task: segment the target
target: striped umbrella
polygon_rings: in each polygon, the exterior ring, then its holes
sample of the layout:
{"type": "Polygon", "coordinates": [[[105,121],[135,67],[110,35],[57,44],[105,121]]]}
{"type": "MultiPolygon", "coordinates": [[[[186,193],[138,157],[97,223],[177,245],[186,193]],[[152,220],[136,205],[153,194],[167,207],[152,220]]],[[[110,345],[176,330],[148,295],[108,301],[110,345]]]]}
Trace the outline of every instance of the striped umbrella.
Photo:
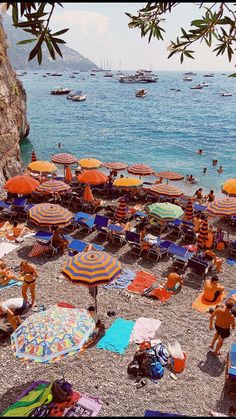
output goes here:
{"type": "Polygon", "coordinates": [[[160,219],[176,219],[181,217],[184,213],[181,207],[180,206],[169,203],[153,203],[155,204],[148,205],[147,208],[150,217],[151,216],[160,219]]]}
{"type": "Polygon", "coordinates": [[[79,253],[75,256],[68,258],[65,263],[63,267],[62,272],[65,276],[67,280],[71,281],[73,283],[90,287],[95,287],[94,297],[95,299],[95,306],[97,311],[97,302],[96,298],[98,285],[107,284],[118,276],[121,272],[121,263],[117,259],[110,255],[104,252],[92,251],[86,252],[79,253]]]}
{"type": "Polygon", "coordinates": [[[121,198],[119,202],[119,205],[115,214],[115,219],[119,221],[122,221],[125,217],[127,213],[127,208],[126,203],[124,198],[121,198]]]}
{"type": "Polygon", "coordinates": [[[236,179],[230,179],[226,181],[222,187],[222,192],[230,196],[232,196],[236,197],[236,179]]]}
{"type": "Polygon", "coordinates": [[[205,248],[205,243],[207,242],[208,238],[208,223],[207,219],[205,219],[202,224],[200,228],[200,230],[198,235],[197,242],[198,248],[203,249],[205,248]]]}
{"type": "Polygon", "coordinates": [[[102,166],[102,162],[96,159],[92,158],[86,158],[79,160],[79,165],[80,165],[82,169],[96,169],[102,166]]]}
{"type": "Polygon", "coordinates": [[[68,186],[65,182],[52,179],[51,180],[44,182],[38,186],[36,190],[39,192],[51,193],[58,192],[63,192],[71,190],[70,186],[68,186]]]}
{"type": "Polygon", "coordinates": [[[185,178],[184,177],[184,176],[178,173],[169,171],[164,171],[162,172],[154,173],[154,177],[155,176],[160,178],[161,177],[168,180],[177,181],[185,178]]]}
{"type": "Polygon", "coordinates": [[[57,171],[57,167],[53,163],[46,161],[42,161],[36,160],[38,161],[32,162],[28,165],[27,169],[33,172],[44,173],[52,173],[56,171],[57,171]]]}
{"type": "Polygon", "coordinates": [[[142,181],[136,178],[126,177],[122,177],[124,178],[119,178],[114,181],[113,184],[115,186],[119,188],[136,188],[142,185],[142,181]]]}
{"type": "Polygon", "coordinates": [[[37,160],[36,154],[34,150],[32,150],[31,157],[31,162],[33,162],[37,160]]]}
{"type": "Polygon", "coordinates": [[[42,203],[33,206],[29,211],[29,216],[32,221],[36,224],[42,226],[50,226],[54,225],[59,226],[64,226],[70,224],[73,218],[73,214],[71,212],[57,204],[42,203]]]}
{"type": "Polygon", "coordinates": [[[108,178],[105,174],[98,170],[87,170],[78,176],[77,177],[78,182],[90,185],[96,185],[103,184],[107,183],[108,179],[108,178]]]}
{"type": "Polygon", "coordinates": [[[128,164],[120,162],[105,162],[104,164],[103,162],[103,167],[104,167],[108,169],[120,171],[118,170],[125,170],[128,166],[128,164]]]}
{"type": "Polygon", "coordinates": [[[86,185],[83,196],[83,201],[89,203],[90,203],[94,201],[94,198],[89,185],[86,185]]]}
{"type": "Polygon", "coordinates": [[[141,176],[139,177],[144,176],[149,176],[153,174],[154,172],[154,171],[150,166],[143,164],[135,164],[133,165],[128,167],[127,172],[133,174],[141,176]]]}
{"type": "Polygon", "coordinates": [[[207,207],[207,210],[217,216],[232,216],[236,215],[236,198],[232,197],[226,197],[228,198],[218,199],[217,199],[209,204],[207,207]]]}
{"type": "Polygon", "coordinates": [[[185,211],[185,218],[188,220],[193,220],[193,201],[190,199],[189,199],[186,206],[185,211]]]}
{"type": "Polygon", "coordinates": [[[78,159],[74,156],[72,154],[66,153],[60,153],[53,155],[51,159],[52,161],[53,162],[57,164],[67,165],[71,165],[77,163],[78,161],[78,159]]]}
{"type": "Polygon", "coordinates": [[[22,195],[27,194],[31,194],[39,186],[39,182],[30,176],[26,175],[21,175],[19,176],[15,176],[11,178],[5,183],[4,187],[7,191],[11,193],[22,194],[22,195]]]}
{"type": "Polygon", "coordinates": [[[178,197],[182,195],[184,193],[177,188],[171,185],[165,184],[158,184],[160,185],[155,185],[150,188],[149,189],[149,190],[158,195],[160,195],[172,197],[178,197]]]}

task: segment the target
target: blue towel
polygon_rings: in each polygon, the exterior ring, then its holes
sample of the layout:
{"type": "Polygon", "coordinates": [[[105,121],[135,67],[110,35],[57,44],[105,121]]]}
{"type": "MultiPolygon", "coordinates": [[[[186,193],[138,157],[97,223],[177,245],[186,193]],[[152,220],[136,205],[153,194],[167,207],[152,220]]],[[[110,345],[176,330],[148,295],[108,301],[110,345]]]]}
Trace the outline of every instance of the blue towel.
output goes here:
{"type": "Polygon", "coordinates": [[[159,411],[150,410],[146,410],[144,414],[144,417],[150,416],[153,417],[163,417],[163,416],[165,417],[180,416],[184,417],[184,415],[171,413],[163,413],[159,411]]]}
{"type": "Polygon", "coordinates": [[[135,321],[131,321],[121,318],[117,318],[104,335],[97,345],[97,348],[107,350],[121,354],[124,354],[125,350],[129,343],[131,333],[135,324],[135,321]]]}
{"type": "Polygon", "coordinates": [[[10,280],[8,284],[3,286],[0,286],[0,290],[9,288],[13,286],[20,286],[22,285],[22,281],[16,281],[12,279],[13,280],[10,280]]]}
{"type": "Polygon", "coordinates": [[[127,288],[130,283],[132,282],[135,277],[136,273],[134,271],[127,269],[123,269],[123,273],[115,279],[115,280],[104,286],[105,289],[117,288],[121,289],[123,288],[127,288]]]}
{"type": "Polygon", "coordinates": [[[234,259],[229,258],[226,260],[227,264],[228,264],[232,266],[235,264],[236,264],[236,260],[234,259]]]}

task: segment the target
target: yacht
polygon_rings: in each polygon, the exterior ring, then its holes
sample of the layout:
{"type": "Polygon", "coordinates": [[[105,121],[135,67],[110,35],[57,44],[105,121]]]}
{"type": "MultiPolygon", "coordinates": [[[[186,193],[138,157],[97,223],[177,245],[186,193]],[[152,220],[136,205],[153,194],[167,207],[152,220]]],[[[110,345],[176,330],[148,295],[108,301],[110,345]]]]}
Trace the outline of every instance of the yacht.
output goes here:
{"type": "Polygon", "coordinates": [[[150,74],[153,72],[144,70],[139,70],[133,75],[123,75],[118,78],[119,77],[115,77],[117,78],[119,82],[124,83],[150,83],[155,82],[158,80],[158,76],[150,74]]]}
{"type": "Polygon", "coordinates": [[[193,86],[189,89],[202,89],[203,87],[203,85],[202,84],[198,84],[195,86],[193,86]]]}
{"type": "Polygon", "coordinates": [[[104,75],[104,77],[113,77],[113,73],[112,75],[111,70],[107,70],[104,75]]]}
{"type": "Polygon", "coordinates": [[[91,76],[96,76],[96,72],[93,68],[90,73],[91,76]]]}
{"type": "Polygon", "coordinates": [[[75,71],[71,74],[79,74],[79,71],[75,71]]]}
{"type": "Polygon", "coordinates": [[[67,88],[57,87],[59,88],[52,89],[51,92],[52,95],[61,95],[68,94],[70,91],[71,90],[67,88]]]}
{"type": "Polygon", "coordinates": [[[214,73],[208,73],[210,74],[205,74],[204,77],[214,77],[214,73]]]}
{"type": "Polygon", "coordinates": [[[193,75],[197,75],[197,73],[190,72],[186,72],[185,74],[184,72],[184,75],[189,76],[193,75]]]}
{"type": "Polygon", "coordinates": [[[138,97],[145,97],[148,93],[148,91],[144,89],[139,89],[135,92],[135,96],[138,97]]]}

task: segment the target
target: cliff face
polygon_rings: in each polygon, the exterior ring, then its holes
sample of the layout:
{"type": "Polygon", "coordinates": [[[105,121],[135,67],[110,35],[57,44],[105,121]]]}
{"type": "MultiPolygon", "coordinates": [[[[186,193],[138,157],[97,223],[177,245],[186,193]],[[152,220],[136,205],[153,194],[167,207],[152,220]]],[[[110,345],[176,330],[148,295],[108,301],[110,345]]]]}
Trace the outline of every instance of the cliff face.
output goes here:
{"type": "Polygon", "coordinates": [[[22,165],[19,143],[21,139],[27,136],[29,129],[26,117],[26,93],[21,82],[17,77],[10,64],[7,54],[7,39],[3,29],[0,15],[0,185],[4,184],[6,179],[17,174],[21,171],[22,165]]]}

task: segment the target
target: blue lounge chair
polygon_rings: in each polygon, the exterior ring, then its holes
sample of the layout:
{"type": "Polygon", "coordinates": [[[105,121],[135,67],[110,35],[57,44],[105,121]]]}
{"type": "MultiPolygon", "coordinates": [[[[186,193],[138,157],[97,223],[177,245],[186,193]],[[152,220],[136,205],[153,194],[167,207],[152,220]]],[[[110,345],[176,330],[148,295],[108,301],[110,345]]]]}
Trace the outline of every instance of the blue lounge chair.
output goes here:
{"type": "Polygon", "coordinates": [[[168,254],[173,258],[174,262],[174,266],[176,266],[183,272],[186,270],[187,266],[188,260],[192,255],[192,253],[188,251],[189,250],[185,248],[174,244],[168,248],[168,254]]]}
{"type": "Polygon", "coordinates": [[[15,198],[14,201],[13,201],[11,206],[14,207],[11,209],[23,209],[25,206],[27,202],[27,198],[23,197],[17,197],[19,198],[15,198]]]}
{"type": "Polygon", "coordinates": [[[210,268],[210,264],[206,261],[202,260],[202,259],[197,257],[193,255],[193,256],[189,258],[187,263],[187,267],[191,269],[191,272],[195,274],[195,276],[202,278],[207,274],[210,268]]]}
{"type": "Polygon", "coordinates": [[[106,238],[108,233],[107,227],[109,222],[109,218],[108,217],[97,214],[95,217],[94,224],[96,228],[99,232],[99,234],[104,235],[106,238]]]}
{"type": "Polygon", "coordinates": [[[167,250],[167,252],[170,247],[171,246],[174,244],[172,241],[164,240],[166,241],[163,241],[160,243],[160,247],[167,250]]]}
{"type": "Polygon", "coordinates": [[[94,216],[90,216],[89,218],[78,221],[78,222],[77,226],[80,227],[81,230],[85,230],[89,233],[92,232],[95,227],[95,218],[94,216]]]}
{"type": "Polygon", "coordinates": [[[53,233],[41,230],[37,232],[34,237],[36,238],[37,242],[42,243],[50,243],[51,239],[52,239],[53,233]]]}
{"type": "Polygon", "coordinates": [[[11,205],[12,204],[5,202],[7,201],[1,200],[0,201],[0,209],[5,209],[10,207],[11,205]]]}
{"type": "Polygon", "coordinates": [[[235,399],[236,393],[236,343],[232,343],[229,352],[227,356],[226,365],[225,384],[225,389],[228,393],[229,395],[234,397],[235,399]]]}
{"type": "Polygon", "coordinates": [[[199,212],[204,212],[206,210],[207,206],[202,205],[195,203],[193,206],[194,211],[199,212]]]}
{"type": "Polygon", "coordinates": [[[74,240],[70,243],[69,244],[67,248],[69,249],[67,250],[70,250],[78,252],[83,252],[87,246],[87,243],[77,239],[74,240]]]}
{"type": "Polygon", "coordinates": [[[130,243],[135,243],[140,244],[140,234],[139,234],[135,232],[130,231],[126,231],[125,236],[125,240],[130,243]]]}
{"type": "Polygon", "coordinates": [[[160,242],[149,249],[147,253],[147,259],[153,260],[153,259],[157,261],[161,259],[162,257],[168,253],[168,249],[166,247],[162,247],[160,246],[161,242],[160,240],[160,242]]]}

